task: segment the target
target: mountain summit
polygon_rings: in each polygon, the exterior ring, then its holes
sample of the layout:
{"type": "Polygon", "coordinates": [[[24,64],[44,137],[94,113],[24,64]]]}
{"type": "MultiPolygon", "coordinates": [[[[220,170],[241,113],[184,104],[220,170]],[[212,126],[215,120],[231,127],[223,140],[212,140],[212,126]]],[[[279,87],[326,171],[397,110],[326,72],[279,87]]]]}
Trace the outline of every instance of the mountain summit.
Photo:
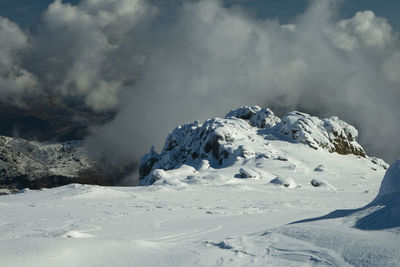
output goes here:
{"type": "MultiPolygon", "coordinates": [[[[303,151],[310,154],[314,150],[323,150],[344,155],[350,154],[362,157],[367,157],[365,151],[357,141],[358,132],[356,128],[334,116],[323,119],[304,113],[296,111],[290,112],[281,119],[275,115],[270,109],[257,106],[245,106],[229,112],[224,118],[213,118],[205,121],[202,125],[199,121],[176,127],[168,136],[160,154],[156,153],[153,148],[140,161],[140,185],[147,185],[152,184],[157,180],[161,179],[161,172],[179,168],[183,165],[191,166],[195,171],[209,165],[213,168],[221,168],[230,166],[243,159],[247,160],[265,158],[279,159],[283,161],[287,160],[283,154],[273,150],[272,141],[282,141],[288,144],[304,144],[310,148],[303,151]]],[[[386,165],[382,161],[374,158],[375,163],[386,165]]]]}

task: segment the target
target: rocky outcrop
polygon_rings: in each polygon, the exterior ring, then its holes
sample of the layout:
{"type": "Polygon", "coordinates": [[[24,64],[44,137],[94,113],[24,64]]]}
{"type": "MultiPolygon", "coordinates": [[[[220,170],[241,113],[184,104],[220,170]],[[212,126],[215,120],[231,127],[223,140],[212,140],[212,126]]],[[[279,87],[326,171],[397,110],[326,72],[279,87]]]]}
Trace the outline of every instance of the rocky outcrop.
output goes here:
{"type": "Polygon", "coordinates": [[[203,160],[207,160],[212,167],[222,167],[233,163],[238,157],[251,158],[258,156],[268,157],[268,155],[256,155],[252,149],[252,143],[270,139],[277,139],[297,143],[303,143],[314,149],[323,149],[341,154],[352,154],[365,157],[366,153],[356,140],[358,133],[354,127],[336,117],[332,117],[322,120],[304,113],[295,111],[289,113],[281,119],[274,115],[272,111],[267,108],[261,108],[257,106],[251,107],[245,106],[230,112],[223,118],[215,118],[208,120],[202,124],[198,121],[178,127],[170,133],[160,154],[156,153],[153,149],[141,159],[139,168],[140,184],[144,185],[153,183],[158,178],[151,173],[156,169],[167,170],[176,169],[183,165],[198,166],[203,160]]]}
{"type": "Polygon", "coordinates": [[[352,154],[365,157],[366,154],[363,148],[355,141],[358,136],[358,131],[351,125],[341,120],[334,116],[323,120],[305,113],[295,111],[289,113],[283,117],[280,126],[280,132],[288,136],[292,141],[304,143],[315,149],[322,148],[329,150],[331,152],[336,152],[340,154],[352,154]]]}
{"type": "Polygon", "coordinates": [[[245,106],[239,108],[235,110],[230,111],[224,118],[233,118],[233,117],[242,119],[248,121],[252,126],[260,128],[270,128],[274,126],[281,121],[280,118],[276,117],[270,109],[266,108],[261,108],[257,106],[249,107],[250,106],[245,106]]]}
{"type": "Polygon", "coordinates": [[[107,167],[101,162],[90,158],[86,152],[81,141],[73,141],[61,143],[49,144],[25,140],[20,138],[16,138],[0,136],[0,188],[5,189],[20,189],[24,188],[37,189],[45,187],[54,187],[72,183],[98,184],[101,185],[115,185],[121,177],[124,177],[123,172],[128,170],[122,168],[119,169],[113,166],[112,168],[107,167]]]}

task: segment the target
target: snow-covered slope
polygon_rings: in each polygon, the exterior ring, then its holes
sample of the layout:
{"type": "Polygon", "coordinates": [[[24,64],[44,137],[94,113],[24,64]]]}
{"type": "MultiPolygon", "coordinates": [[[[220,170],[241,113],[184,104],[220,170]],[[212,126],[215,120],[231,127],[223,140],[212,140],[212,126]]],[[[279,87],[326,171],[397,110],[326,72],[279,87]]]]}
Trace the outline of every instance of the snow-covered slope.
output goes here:
{"type": "Polygon", "coordinates": [[[277,118],[267,109],[245,107],[235,111],[225,119],[212,119],[201,125],[196,123],[179,127],[169,136],[163,151],[159,154],[153,151],[142,159],[143,183],[153,185],[137,187],[105,187],[73,184],[57,188],[35,191],[25,190],[18,194],[0,197],[0,262],[5,266],[350,266],[398,266],[400,261],[400,227],[397,203],[394,207],[388,199],[397,199],[399,182],[398,170],[400,161],[391,166],[382,182],[387,166],[382,160],[357,154],[364,150],[355,142],[356,132],[354,128],[336,119],[319,120],[300,113],[298,121],[277,118]],[[357,151],[355,154],[332,153],[339,135],[341,140],[338,144],[352,149],[337,152],[357,151]],[[388,215],[393,215],[390,223],[384,223],[388,215]],[[291,127],[298,132],[287,131],[291,127]]]}

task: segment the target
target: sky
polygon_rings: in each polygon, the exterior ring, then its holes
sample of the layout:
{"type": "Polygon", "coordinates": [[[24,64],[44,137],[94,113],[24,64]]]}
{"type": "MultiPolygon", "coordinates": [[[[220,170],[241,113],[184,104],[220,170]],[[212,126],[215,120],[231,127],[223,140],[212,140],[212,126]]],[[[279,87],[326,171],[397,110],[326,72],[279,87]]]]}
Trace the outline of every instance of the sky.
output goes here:
{"type": "Polygon", "coordinates": [[[86,142],[90,150],[111,160],[138,159],[154,145],[159,152],[168,133],[177,125],[224,115],[230,110],[245,105],[258,105],[281,111],[301,110],[320,116],[337,116],[359,128],[360,141],[369,155],[376,155],[390,162],[399,156],[400,145],[398,141],[400,105],[400,47],[398,38],[399,20],[395,14],[400,4],[396,1],[377,1],[367,0],[251,1],[228,0],[224,2],[208,0],[167,1],[155,0],[97,0],[67,1],[27,0],[0,1],[0,100],[20,104],[24,97],[44,91],[67,97],[78,98],[95,112],[112,111],[117,113],[115,120],[92,130],[86,142]]]}
{"type": "MultiPolygon", "coordinates": [[[[296,15],[306,9],[307,4],[307,0],[225,0],[225,5],[235,5],[239,4],[243,6],[251,12],[262,18],[277,18],[283,21],[287,21],[291,19],[296,15]]],[[[40,17],[42,13],[53,0],[0,0],[0,16],[6,17],[15,22],[25,27],[29,27],[40,22],[40,17]]],[[[387,0],[383,1],[377,0],[347,0],[343,5],[341,12],[344,17],[349,17],[357,11],[364,10],[370,10],[374,11],[376,15],[385,17],[394,28],[400,28],[400,16],[398,16],[398,10],[400,10],[400,2],[396,0],[387,0]]],[[[174,7],[182,1],[176,0],[152,0],[153,2],[174,7]]],[[[65,3],[77,4],[81,0],[62,0],[65,3]]]]}

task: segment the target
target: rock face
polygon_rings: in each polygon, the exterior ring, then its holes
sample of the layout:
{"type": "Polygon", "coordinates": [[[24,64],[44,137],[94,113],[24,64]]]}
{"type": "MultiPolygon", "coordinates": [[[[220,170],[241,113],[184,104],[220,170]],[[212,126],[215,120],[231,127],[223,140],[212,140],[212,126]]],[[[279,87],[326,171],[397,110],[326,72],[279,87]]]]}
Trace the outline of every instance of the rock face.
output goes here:
{"type": "MultiPolygon", "coordinates": [[[[48,144],[24,140],[24,139],[0,136],[0,188],[7,189],[20,189],[24,188],[37,189],[45,187],[52,187],[59,186],[71,183],[82,183],[106,185],[111,185],[115,184],[115,177],[107,175],[104,167],[98,162],[89,158],[83,147],[82,141],[74,141],[52,144],[48,144]]],[[[114,171],[118,174],[118,169],[114,171]]]]}
{"type": "Polygon", "coordinates": [[[262,140],[275,139],[297,143],[303,143],[314,149],[323,149],[341,154],[352,154],[365,157],[366,154],[363,149],[356,141],[358,133],[354,127],[336,117],[332,117],[322,120],[304,113],[295,111],[289,113],[281,119],[274,115],[272,111],[266,108],[244,106],[230,112],[223,119],[215,118],[208,120],[202,124],[198,121],[185,125],[179,126],[170,133],[160,154],[156,153],[153,148],[141,159],[139,168],[140,184],[145,185],[154,183],[158,178],[151,174],[156,169],[168,170],[175,169],[184,164],[192,166],[198,166],[202,160],[208,160],[211,167],[222,167],[233,163],[238,157],[247,158],[252,158],[256,156],[250,145],[262,136],[262,140]]]}
{"type": "Polygon", "coordinates": [[[304,143],[315,149],[321,147],[330,151],[331,152],[336,152],[340,154],[350,154],[359,155],[365,157],[366,154],[364,150],[356,141],[358,135],[358,131],[352,125],[340,120],[335,116],[328,118],[322,120],[316,117],[311,116],[305,113],[295,111],[289,113],[282,119],[282,123],[280,127],[280,131],[294,141],[304,143]]]}
{"type": "Polygon", "coordinates": [[[227,119],[214,118],[201,124],[197,121],[193,123],[177,127],[173,132],[168,135],[162,152],[158,155],[152,148],[149,154],[145,155],[140,162],[139,175],[142,178],[141,184],[150,184],[156,180],[151,177],[146,178],[146,182],[142,179],[154,169],[161,169],[168,170],[176,168],[187,162],[195,162],[199,165],[201,160],[206,159],[209,161],[211,166],[221,165],[228,160],[232,159],[236,156],[243,155],[250,152],[238,145],[236,141],[243,138],[243,134],[252,128],[247,121],[235,118],[227,119]]]}

